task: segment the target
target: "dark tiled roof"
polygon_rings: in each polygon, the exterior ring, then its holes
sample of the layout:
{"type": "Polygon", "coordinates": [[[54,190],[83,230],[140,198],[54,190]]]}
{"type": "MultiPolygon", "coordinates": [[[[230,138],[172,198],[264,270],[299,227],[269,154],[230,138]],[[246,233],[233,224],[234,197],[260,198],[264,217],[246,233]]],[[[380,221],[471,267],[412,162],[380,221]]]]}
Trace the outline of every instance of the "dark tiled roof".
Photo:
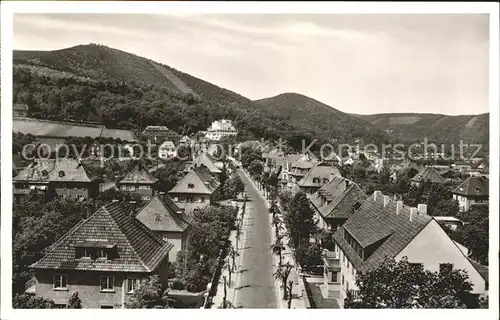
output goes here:
{"type": "Polygon", "coordinates": [[[220,183],[218,179],[212,176],[208,169],[204,166],[200,166],[195,168],[189,172],[180,180],[177,183],[169,192],[171,194],[211,194],[219,187],[220,183]],[[189,189],[189,184],[193,184],[195,186],[189,189]]]}
{"type": "Polygon", "coordinates": [[[21,170],[13,179],[15,181],[41,181],[52,182],[56,181],[61,182],[91,182],[93,179],[82,163],[75,159],[64,158],[66,159],[38,159],[34,161],[26,167],[21,170]]]}
{"type": "Polygon", "coordinates": [[[134,164],[131,170],[127,173],[125,175],[119,182],[120,183],[139,183],[152,184],[158,181],[157,180],[157,179],[151,175],[151,173],[140,164],[134,164]]]}
{"type": "Polygon", "coordinates": [[[332,174],[335,176],[340,176],[340,172],[336,167],[319,162],[314,165],[307,173],[298,183],[299,186],[304,187],[319,187],[325,184],[323,181],[325,179],[329,179],[332,174]],[[314,178],[319,178],[319,182],[314,182],[314,178]]]}
{"type": "Polygon", "coordinates": [[[197,167],[204,165],[210,172],[210,173],[217,174],[221,173],[221,170],[215,165],[215,161],[214,160],[211,156],[204,152],[203,152],[196,156],[193,162],[196,166],[197,167]]]}
{"type": "Polygon", "coordinates": [[[377,267],[383,262],[386,257],[393,258],[407,246],[423,229],[432,220],[431,216],[419,213],[412,217],[412,221],[410,221],[410,208],[404,205],[399,214],[396,214],[396,202],[391,200],[384,209],[382,194],[375,201],[371,195],[357,211],[347,220],[343,226],[336,231],[333,237],[336,242],[357,270],[363,272],[377,267]],[[353,248],[346,241],[343,234],[346,229],[361,245],[365,247],[371,244],[377,245],[372,254],[363,261],[353,248]]]}
{"type": "Polygon", "coordinates": [[[353,208],[356,203],[365,200],[366,196],[360,187],[353,182],[340,176],[336,176],[328,183],[322,187],[315,193],[311,196],[310,201],[323,217],[328,218],[349,218],[353,213],[353,208]]]}
{"type": "Polygon", "coordinates": [[[91,271],[150,272],[154,271],[167,256],[173,245],[163,240],[127,212],[119,202],[113,202],[99,209],[87,219],[80,222],[51,246],[44,258],[35,263],[30,267],[44,269],[84,270],[91,271]],[[99,241],[109,245],[115,245],[118,257],[109,260],[91,259],[75,259],[75,247],[90,241],[99,241]]]}
{"type": "Polygon", "coordinates": [[[470,177],[453,190],[453,193],[466,196],[489,196],[489,179],[484,177],[470,177]]]}
{"type": "Polygon", "coordinates": [[[136,218],[149,228],[154,231],[183,232],[189,225],[189,219],[171,199],[168,195],[155,195],[139,212],[136,216],[136,218]]]}
{"type": "Polygon", "coordinates": [[[425,167],[414,177],[410,180],[417,182],[426,182],[430,181],[432,183],[443,183],[447,180],[441,176],[437,170],[432,167],[425,167]]]}

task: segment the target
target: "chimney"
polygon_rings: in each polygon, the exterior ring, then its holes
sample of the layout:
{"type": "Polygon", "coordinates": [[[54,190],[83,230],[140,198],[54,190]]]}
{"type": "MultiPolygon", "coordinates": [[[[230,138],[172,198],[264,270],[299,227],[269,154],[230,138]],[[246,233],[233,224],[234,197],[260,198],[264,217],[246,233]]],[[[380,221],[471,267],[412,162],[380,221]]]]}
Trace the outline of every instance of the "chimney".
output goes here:
{"type": "Polygon", "coordinates": [[[85,204],[83,210],[83,217],[81,217],[85,220],[89,218],[93,213],[93,205],[91,204],[85,204]]]}
{"type": "Polygon", "coordinates": [[[413,221],[414,217],[418,214],[418,209],[414,207],[410,208],[410,222],[413,221]]]}
{"type": "Polygon", "coordinates": [[[382,195],[381,191],[378,190],[374,191],[373,196],[373,197],[375,201],[382,195]]]}
{"type": "Polygon", "coordinates": [[[403,207],[403,201],[397,201],[396,204],[396,214],[399,215],[403,207]]]}
{"type": "Polygon", "coordinates": [[[387,196],[383,196],[383,198],[384,208],[385,208],[390,200],[389,198],[391,197],[387,196]]]}
{"type": "Polygon", "coordinates": [[[418,212],[423,214],[427,214],[427,204],[418,204],[418,212]]]}
{"type": "Polygon", "coordinates": [[[346,189],[349,187],[350,183],[351,182],[347,179],[345,179],[345,185],[346,189]]]}

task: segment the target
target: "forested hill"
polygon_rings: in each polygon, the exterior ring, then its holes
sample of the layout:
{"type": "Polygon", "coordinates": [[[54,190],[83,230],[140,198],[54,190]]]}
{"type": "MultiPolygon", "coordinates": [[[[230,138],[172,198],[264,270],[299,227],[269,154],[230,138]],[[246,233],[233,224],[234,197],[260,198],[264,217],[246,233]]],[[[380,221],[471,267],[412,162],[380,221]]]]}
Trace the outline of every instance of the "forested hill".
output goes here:
{"type": "Polygon", "coordinates": [[[110,127],[129,129],[141,129],[148,125],[165,125],[181,133],[188,127],[193,131],[204,130],[209,122],[225,117],[233,120],[241,133],[241,139],[250,138],[284,139],[297,142],[304,136],[309,140],[316,138],[328,139],[337,138],[338,132],[350,137],[362,137],[368,141],[379,142],[384,135],[382,130],[375,129],[371,124],[350,116],[328,107],[322,107],[311,115],[289,116],[288,109],[284,108],[278,111],[271,107],[257,104],[238,94],[151,60],[119,50],[100,45],[90,44],[53,51],[14,51],[14,103],[27,103],[32,117],[57,120],[75,120],[98,121],[110,127]],[[321,126],[316,120],[321,118],[321,126]],[[326,117],[320,117],[324,111],[326,117]]]}
{"type": "Polygon", "coordinates": [[[369,122],[380,129],[385,130],[395,139],[402,141],[421,141],[425,138],[444,143],[457,143],[461,140],[467,141],[471,143],[477,143],[488,144],[489,140],[489,113],[477,115],[467,115],[453,116],[438,114],[396,113],[398,114],[353,115],[369,122]]]}

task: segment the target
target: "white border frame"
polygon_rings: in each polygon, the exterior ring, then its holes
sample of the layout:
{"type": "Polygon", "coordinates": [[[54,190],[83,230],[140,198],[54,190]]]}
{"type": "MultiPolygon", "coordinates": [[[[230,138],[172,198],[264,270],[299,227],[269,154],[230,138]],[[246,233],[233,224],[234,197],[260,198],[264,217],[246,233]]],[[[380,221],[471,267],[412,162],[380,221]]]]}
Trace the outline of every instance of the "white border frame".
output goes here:
{"type": "MultiPolygon", "coordinates": [[[[11,245],[12,179],[11,173],[12,155],[10,151],[12,140],[12,56],[13,13],[166,13],[176,15],[218,13],[296,13],[300,14],[317,13],[490,13],[490,77],[489,81],[490,125],[490,211],[490,252],[489,299],[490,310],[329,310],[325,309],[305,310],[295,310],[293,316],[308,318],[312,311],[322,317],[331,317],[333,312],[335,317],[364,318],[370,313],[375,313],[377,318],[399,319],[403,316],[409,319],[420,319],[424,317],[439,318],[446,314],[457,319],[468,319],[472,317],[480,319],[498,319],[498,266],[499,186],[497,178],[499,174],[499,71],[499,7],[497,3],[472,2],[449,3],[437,2],[406,2],[402,3],[376,2],[357,3],[353,2],[288,2],[198,2],[194,4],[190,1],[176,2],[67,2],[60,1],[36,2],[13,1],[1,3],[2,43],[1,49],[2,107],[1,146],[6,149],[2,153],[2,191],[4,196],[1,202],[2,206],[1,242],[2,246],[1,283],[1,319],[14,319],[35,318],[41,316],[64,316],[79,319],[87,319],[91,317],[110,317],[107,313],[102,314],[98,309],[88,309],[75,312],[68,310],[26,310],[12,309],[11,300],[12,249],[11,245]]],[[[132,310],[114,309],[124,317],[143,315],[165,317],[185,317],[191,314],[195,317],[202,316],[211,319],[218,319],[222,316],[219,310],[205,311],[191,311],[174,309],[166,310],[132,310]]],[[[263,311],[248,309],[244,311],[244,317],[261,316],[284,315],[285,310],[263,311]]]]}

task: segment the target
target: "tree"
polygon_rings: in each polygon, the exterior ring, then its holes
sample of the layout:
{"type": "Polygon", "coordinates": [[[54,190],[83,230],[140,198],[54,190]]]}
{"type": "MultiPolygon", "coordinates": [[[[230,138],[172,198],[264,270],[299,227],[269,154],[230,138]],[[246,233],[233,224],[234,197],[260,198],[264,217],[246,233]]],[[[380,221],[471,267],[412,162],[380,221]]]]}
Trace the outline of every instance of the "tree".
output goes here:
{"type": "Polygon", "coordinates": [[[472,251],[472,256],[478,259],[481,263],[488,264],[489,238],[489,206],[474,206],[469,210],[460,214],[459,218],[464,222],[464,226],[458,230],[458,237],[460,242],[472,251]]]}
{"type": "Polygon", "coordinates": [[[283,300],[286,300],[288,296],[287,293],[287,281],[291,271],[293,267],[288,261],[285,265],[279,265],[277,269],[273,275],[274,275],[275,279],[281,281],[281,285],[284,289],[284,293],[283,300]]]}
{"type": "Polygon", "coordinates": [[[287,212],[284,217],[284,221],[290,237],[291,243],[294,249],[299,251],[304,250],[301,248],[306,248],[309,243],[311,236],[317,232],[317,226],[314,217],[314,213],[310,206],[309,202],[305,193],[300,190],[294,197],[287,212]]]}
{"type": "Polygon", "coordinates": [[[239,175],[235,173],[231,177],[227,182],[226,185],[226,191],[227,195],[233,198],[235,198],[245,190],[245,186],[242,181],[239,175]]]}
{"type": "Polygon", "coordinates": [[[68,300],[67,308],[70,309],[81,309],[82,307],[81,300],[78,295],[78,292],[74,292],[70,297],[68,300]]]}
{"type": "Polygon", "coordinates": [[[356,295],[349,292],[344,304],[345,308],[446,308],[465,308],[472,303],[474,298],[470,294],[472,286],[465,271],[453,269],[451,265],[444,268],[442,272],[432,272],[428,270],[424,270],[422,265],[412,265],[408,261],[405,256],[399,262],[392,259],[386,259],[380,267],[364,273],[360,272],[356,274],[356,285],[359,290],[356,295]]]}
{"type": "Polygon", "coordinates": [[[293,196],[291,192],[289,191],[283,191],[278,195],[280,205],[284,212],[288,212],[290,203],[292,202],[293,196]]]}
{"type": "Polygon", "coordinates": [[[51,309],[55,308],[55,304],[53,300],[45,298],[38,296],[28,295],[30,294],[21,293],[23,294],[16,294],[13,298],[13,303],[12,307],[15,309],[51,309]]]}
{"type": "Polygon", "coordinates": [[[273,252],[273,253],[279,257],[279,264],[281,267],[282,263],[282,251],[284,250],[284,246],[282,240],[282,236],[278,237],[277,237],[275,241],[271,246],[270,248],[273,252]]]}
{"type": "Polygon", "coordinates": [[[322,248],[318,241],[312,244],[310,243],[306,246],[296,252],[297,260],[298,263],[305,268],[308,268],[324,264],[323,263],[322,256],[322,248]]]}
{"type": "Polygon", "coordinates": [[[248,167],[248,171],[250,174],[252,176],[257,179],[260,179],[261,175],[263,172],[263,165],[261,161],[259,160],[253,160],[248,167]]]}
{"type": "Polygon", "coordinates": [[[291,305],[293,297],[292,291],[293,293],[293,281],[289,281],[288,284],[288,293],[289,291],[288,298],[288,309],[291,309],[291,305]]]}
{"type": "Polygon", "coordinates": [[[173,300],[168,297],[168,292],[165,291],[161,284],[157,275],[154,275],[142,281],[142,282],[134,291],[134,292],[130,298],[130,302],[126,304],[126,308],[131,309],[147,309],[170,308],[173,304],[173,300]]]}

